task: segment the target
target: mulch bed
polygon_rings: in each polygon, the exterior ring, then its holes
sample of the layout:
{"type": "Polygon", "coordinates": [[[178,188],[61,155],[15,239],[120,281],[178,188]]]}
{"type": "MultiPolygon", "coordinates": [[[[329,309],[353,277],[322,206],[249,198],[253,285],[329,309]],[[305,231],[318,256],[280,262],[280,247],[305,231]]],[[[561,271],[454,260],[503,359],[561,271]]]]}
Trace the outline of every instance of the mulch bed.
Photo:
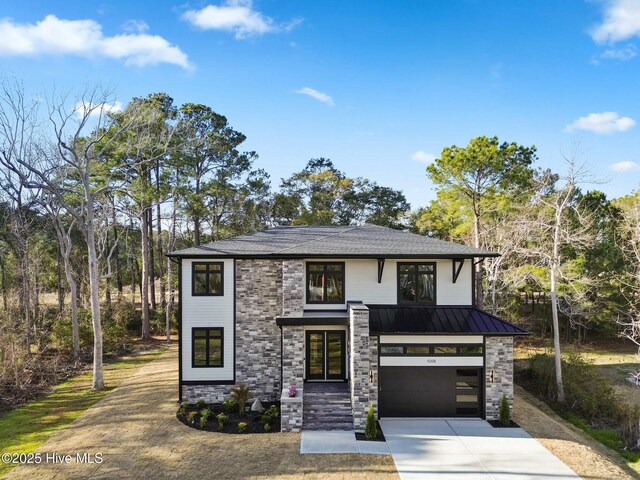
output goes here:
{"type": "Polygon", "coordinates": [[[509,425],[505,425],[500,422],[499,420],[487,420],[487,422],[495,428],[520,428],[520,427],[516,422],[512,421],[509,425]]]}
{"type": "Polygon", "coordinates": [[[222,403],[212,404],[207,404],[205,408],[211,409],[211,414],[208,418],[205,426],[201,429],[200,422],[200,411],[204,408],[199,408],[194,405],[188,405],[183,416],[179,410],[176,416],[183,424],[195,429],[214,432],[237,434],[241,433],[239,430],[238,424],[242,422],[248,423],[243,433],[269,433],[280,432],[281,422],[279,412],[277,418],[273,418],[268,422],[269,426],[268,432],[264,427],[265,421],[263,413],[273,405],[278,406],[278,413],[280,410],[280,402],[262,402],[263,408],[262,412],[251,412],[249,403],[245,409],[245,414],[241,416],[237,409],[231,412],[227,412],[222,403]],[[219,430],[219,424],[216,416],[223,412],[229,419],[223,424],[223,428],[219,430]],[[188,417],[191,412],[196,412],[192,424],[189,420],[188,417]]]}
{"type": "Polygon", "coordinates": [[[373,441],[382,442],[386,441],[383,433],[379,423],[380,422],[376,421],[378,437],[371,439],[366,438],[364,433],[357,432],[355,433],[356,437],[356,440],[361,441],[373,441]]]}

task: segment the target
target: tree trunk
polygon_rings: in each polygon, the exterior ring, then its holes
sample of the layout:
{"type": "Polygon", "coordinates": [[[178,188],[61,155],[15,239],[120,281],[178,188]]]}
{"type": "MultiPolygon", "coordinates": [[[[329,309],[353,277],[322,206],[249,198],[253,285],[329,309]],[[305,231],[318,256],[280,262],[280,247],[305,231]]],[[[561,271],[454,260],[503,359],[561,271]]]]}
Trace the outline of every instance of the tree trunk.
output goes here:
{"type": "Polygon", "coordinates": [[[564,403],[565,397],[562,376],[559,323],[558,316],[558,306],[556,288],[556,271],[559,261],[561,213],[556,212],[556,222],[554,231],[553,250],[550,274],[550,290],[553,330],[553,335],[555,362],[555,372],[558,402],[564,403]]]}
{"type": "MultiPolygon", "coordinates": [[[[105,303],[110,306],[111,303],[111,279],[106,277],[105,288],[105,303]]],[[[106,241],[105,252],[109,252],[110,250],[108,221],[106,217],[105,220],[107,222],[105,236],[106,234],[106,241]]]]}
{"type": "Polygon", "coordinates": [[[153,230],[153,212],[151,206],[147,210],[148,221],[147,219],[148,233],[147,239],[148,243],[148,260],[150,292],[150,298],[151,310],[155,312],[156,310],[156,300],[155,277],[155,258],[154,253],[153,230]]]}
{"type": "Polygon", "coordinates": [[[149,231],[148,224],[148,214],[147,209],[145,206],[140,217],[141,221],[140,226],[142,239],[141,243],[142,251],[141,295],[142,325],[141,338],[146,340],[150,338],[149,317],[149,283],[148,279],[149,275],[148,267],[149,263],[149,255],[148,248],[149,244],[147,236],[149,231]]]}
{"type": "Polygon", "coordinates": [[[6,282],[6,258],[4,255],[0,263],[1,273],[2,294],[3,304],[3,308],[6,313],[8,306],[8,302],[6,282]]]}
{"type": "MultiPolygon", "coordinates": [[[[114,250],[116,279],[116,285],[118,293],[117,296],[119,301],[122,300],[123,290],[123,282],[119,248],[119,241],[116,245],[114,250]]],[[[112,210],[112,226],[114,239],[118,239],[117,222],[115,207],[112,210]]]]}
{"type": "MultiPolygon", "coordinates": [[[[165,305],[166,340],[168,344],[171,342],[170,319],[173,305],[172,304],[172,297],[169,303],[165,305]]],[[[167,282],[170,287],[171,284],[171,258],[167,256],[167,282]]],[[[173,295],[171,293],[171,298],[173,295]]]]}
{"type": "MultiPolygon", "coordinates": [[[[474,266],[475,270],[475,279],[476,283],[475,287],[476,291],[476,307],[479,309],[483,309],[483,280],[482,276],[483,272],[482,265],[482,261],[478,261],[474,266]]],[[[478,249],[480,248],[480,216],[474,207],[474,247],[478,249]]]]}
{"type": "Polygon", "coordinates": [[[157,230],[157,252],[159,260],[159,278],[160,300],[162,308],[166,310],[166,288],[164,274],[163,251],[161,207],[160,196],[160,164],[159,160],[156,160],[155,174],[156,178],[156,191],[157,195],[156,210],[157,222],[156,226],[157,230]]]}
{"type": "Polygon", "coordinates": [[[194,222],[194,242],[195,246],[199,246],[201,242],[200,237],[200,232],[201,228],[200,219],[198,216],[194,216],[193,220],[194,222]]]}
{"type": "Polygon", "coordinates": [[[88,256],[91,306],[94,342],[93,351],[93,376],[92,389],[98,391],[104,388],[102,361],[103,350],[102,337],[101,314],[99,300],[99,292],[100,284],[98,258],[95,242],[95,235],[93,221],[93,203],[90,199],[87,203],[88,216],[87,214],[86,237],[88,256]]]}
{"type": "Polygon", "coordinates": [[[60,249],[58,249],[57,256],[57,291],[58,309],[58,313],[61,314],[64,308],[64,293],[62,285],[62,268],[61,264],[62,262],[60,249]]]}

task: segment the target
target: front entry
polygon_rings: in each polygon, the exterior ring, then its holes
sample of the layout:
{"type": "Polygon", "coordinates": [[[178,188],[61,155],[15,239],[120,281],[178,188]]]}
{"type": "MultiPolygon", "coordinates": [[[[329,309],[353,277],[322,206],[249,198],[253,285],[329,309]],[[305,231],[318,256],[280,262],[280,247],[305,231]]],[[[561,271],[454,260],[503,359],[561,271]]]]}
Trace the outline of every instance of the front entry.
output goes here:
{"type": "Polygon", "coordinates": [[[306,331],[306,366],[306,381],[344,381],[346,378],[346,332],[343,330],[329,330],[327,331],[306,331]]]}

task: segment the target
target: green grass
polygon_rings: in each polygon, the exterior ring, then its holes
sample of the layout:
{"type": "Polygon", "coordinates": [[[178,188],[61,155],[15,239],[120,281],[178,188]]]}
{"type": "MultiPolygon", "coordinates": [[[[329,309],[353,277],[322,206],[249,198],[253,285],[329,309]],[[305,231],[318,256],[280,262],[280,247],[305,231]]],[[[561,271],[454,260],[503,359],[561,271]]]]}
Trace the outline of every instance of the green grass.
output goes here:
{"type": "MultiPolygon", "coordinates": [[[[34,451],[48,440],[54,433],[70,424],[86,410],[103,398],[115,388],[135,370],[154,359],[166,350],[162,349],[131,357],[126,357],[104,366],[104,379],[106,388],[98,393],[91,390],[91,372],[81,374],[53,387],[51,392],[43,398],[12,410],[0,418],[0,453],[28,453],[34,451]]],[[[0,463],[0,477],[4,476],[14,465],[0,463]]]]}

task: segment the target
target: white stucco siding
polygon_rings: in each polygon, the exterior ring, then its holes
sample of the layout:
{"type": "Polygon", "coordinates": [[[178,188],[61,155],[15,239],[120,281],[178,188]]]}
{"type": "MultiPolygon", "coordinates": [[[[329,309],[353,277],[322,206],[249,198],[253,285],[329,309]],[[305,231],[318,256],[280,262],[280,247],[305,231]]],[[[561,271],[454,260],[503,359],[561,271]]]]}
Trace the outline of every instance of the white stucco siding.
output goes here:
{"type": "MultiPolygon", "coordinates": [[[[381,283],[378,283],[378,265],[376,259],[352,259],[342,260],[338,258],[332,260],[318,259],[305,259],[305,283],[306,281],[306,262],[337,261],[345,261],[345,301],[362,301],[366,304],[397,304],[397,262],[436,262],[436,299],[437,305],[455,305],[468,306],[472,304],[472,290],[471,286],[472,274],[472,263],[470,259],[466,259],[455,284],[453,283],[452,260],[448,259],[429,260],[425,259],[404,259],[400,260],[386,259],[381,283]]],[[[305,309],[313,310],[346,308],[346,304],[330,304],[322,305],[305,303],[305,309]]]]}
{"type": "Polygon", "coordinates": [[[234,376],[234,260],[223,260],[224,268],[224,296],[192,296],[192,262],[211,261],[222,261],[220,260],[199,260],[182,259],[182,290],[181,294],[182,306],[182,356],[183,380],[188,381],[200,380],[211,381],[233,380],[234,376]],[[224,327],[223,367],[192,368],[192,327],[224,327]]]}

